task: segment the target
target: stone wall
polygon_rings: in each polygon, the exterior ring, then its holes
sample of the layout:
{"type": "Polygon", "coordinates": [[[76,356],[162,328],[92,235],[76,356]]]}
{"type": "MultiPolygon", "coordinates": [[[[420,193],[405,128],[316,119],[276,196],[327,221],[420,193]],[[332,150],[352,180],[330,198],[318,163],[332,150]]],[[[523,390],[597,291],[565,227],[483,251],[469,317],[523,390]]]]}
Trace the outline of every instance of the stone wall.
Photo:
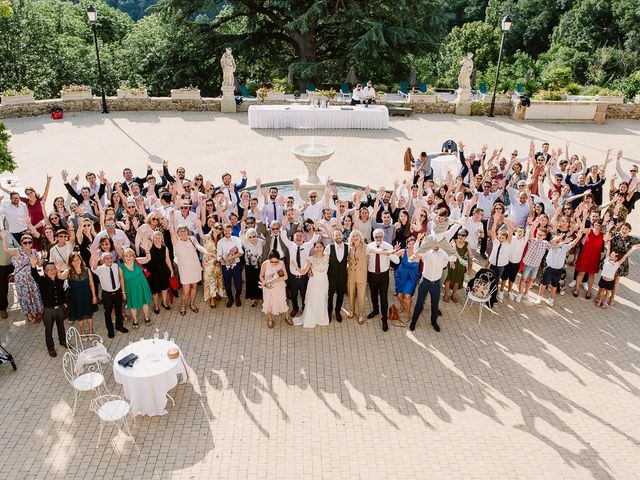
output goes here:
{"type": "MultiPolygon", "coordinates": [[[[199,100],[174,100],[168,97],[130,98],[122,99],[115,97],[107,97],[109,111],[205,111],[220,112],[220,98],[203,98],[199,100]]],[[[49,114],[52,108],[60,106],[67,112],[90,111],[102,111],[101,97],[95,97],[91,100],[66,100],[58,99],[38,100],[33,103],[18,105],[0,105],[0,119],[5,118],[49,114]]],[[[381,105],[412,108],[415,114],[455,114],[455,103],[440,101],[433,103],[387,102],[382,101],[381,105]]],[[[609,104],[606,113],[606,118],[617,119],[640,119],[640,104],[609,104]]],[[[306,100],[289,100],[281,101],[277,100],[260,102],[256,99],[244,99],[243,103],[237,106],[237,112],[247,112],[250,105],[294,103],[307,104],[306,100]]],[[[495,116],[512,116],[517,119],[518,115],[512,103],[496,103],[494,112],[495,116]]],[[[345,105],[345,103],[333,101],[331,105],[345,105]]],[[[489,112],[488,102],[484,111],[489,112]]]]}
{"type": "Polygon", "coordinates": [[[606,116],[611,119],[631,119],[640,120],[640,103],[627,103],[623,104],[608,104],[606,116]]]}

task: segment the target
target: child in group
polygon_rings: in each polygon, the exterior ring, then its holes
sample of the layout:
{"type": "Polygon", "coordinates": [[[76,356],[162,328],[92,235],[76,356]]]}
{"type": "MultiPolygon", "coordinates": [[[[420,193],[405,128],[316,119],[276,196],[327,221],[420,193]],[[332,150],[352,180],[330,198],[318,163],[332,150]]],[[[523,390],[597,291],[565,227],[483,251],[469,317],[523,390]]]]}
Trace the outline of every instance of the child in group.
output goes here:
{"type": "Polygon", "coordinates": [[[550,306],[554,305],[555,298],[560,282],[567,255],[580,241],[582,237],[581,229],[574,240],[568,236],[565,239],[564,235],[558,235],[551,241],[551,245],[546,260],[546,268],[544,269],[543,276],[539,289],[539,296],[541,301],[546,301],[550,306]],[[545,298],[545,290],[548,288],[550,292],[550,297],[547,301],[545,298]]]}
{"type": "Polygon", "coordinates": [[[504,269],[502,274],[498,296],[498,299],[502,300],[504,296],[505,287],[510,299],[513,300],[517,297],[512,291],[513,285],[517,276],[525,247],[527,243],[528,239],[525,235],[525,229],[522,227],[517,227],[514,232],[509,251],[509,262],[504,269]]]}
{"type": "Polygon", "coordinates": [[[538,217],[529,227],[529,239],[527,243],[527,251],[523,259],[523,269],[519,286],[519,292],[516,298],[516,302],[520,302],[523,297],[528,300],[535,303],[540,303],[540,299],[536,301],[530,296],[529,291],[536,277],[545,254],[549,247],[549,243],[546,239],[547,229],[542,227],[538,227],[540,220],[538,217]]]}
{"type": "Polygon", "coordinates": [[[601,276],[598,285],[599,289],[596,296],[595,301],[596,306],[605,309],[609,307],[608,301],[609,301],[615,285],[615,276],[618,269],[623,262],[635,251],[640,247],[640,245],[634,245],[625,255],[620,258],[619,253],[615,251],[611,251],[611,247],[610,236],[606,248],[606,256],[601,271],[601,276]]]}

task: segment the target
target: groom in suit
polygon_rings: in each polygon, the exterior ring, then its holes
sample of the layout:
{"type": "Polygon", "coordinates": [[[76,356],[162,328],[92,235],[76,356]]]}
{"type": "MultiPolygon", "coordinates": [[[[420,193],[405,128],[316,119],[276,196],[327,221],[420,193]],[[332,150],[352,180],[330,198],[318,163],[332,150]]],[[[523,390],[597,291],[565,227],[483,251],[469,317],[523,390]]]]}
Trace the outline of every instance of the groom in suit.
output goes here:
{"type": "Polygon", "coordinates": [[[328,278],[329,282],[328,299],[328,305],[329,321],[332,321],[333,301],[333,295],[337,295],[335,308],[336,322],[342,322],[341,310],[344,296],[346,292],[347,284],[347,271],[348,245],[345,244],[343,235],[341,231],[336,229],[333,233],[333,242],[325,247],[324,253],[329,256],[328,278]]]}

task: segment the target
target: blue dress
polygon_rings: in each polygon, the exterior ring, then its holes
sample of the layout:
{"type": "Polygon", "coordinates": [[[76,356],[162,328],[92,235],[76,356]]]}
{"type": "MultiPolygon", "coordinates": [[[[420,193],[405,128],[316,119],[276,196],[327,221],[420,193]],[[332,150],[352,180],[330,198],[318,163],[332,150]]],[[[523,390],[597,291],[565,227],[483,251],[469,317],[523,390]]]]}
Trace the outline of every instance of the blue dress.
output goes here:
{"type": "Polygon", "coordinates": [[[395,290],[396,294],[403,294],[414,295],[420,275],[419,268],[419,262],[408,262],[408,250],[405,250],[399,266],[395,269],[395,273],[394,277],[395,281],[395,290]]]}

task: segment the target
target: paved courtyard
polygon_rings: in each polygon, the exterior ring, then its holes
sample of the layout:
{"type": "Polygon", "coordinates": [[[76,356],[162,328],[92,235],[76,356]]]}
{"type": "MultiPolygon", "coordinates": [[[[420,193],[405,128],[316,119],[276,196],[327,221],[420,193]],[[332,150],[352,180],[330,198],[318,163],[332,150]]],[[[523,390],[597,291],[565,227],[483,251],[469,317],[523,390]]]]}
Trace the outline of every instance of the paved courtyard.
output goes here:
{"type": "MultiPolygon", "coordinates": [[[[98,419],[88,409],[88,397],[81,397],[77,415],[72,419],[73,391],[63,378],[61,356],[51,360],[44,347],[42,325],[26,325],[17,310],[0,322],[0,341],[17,357],[18,371],[0,365],[0,479],[165,479],[235,478],[478,479],[640,479],[640,260],[631,260],[631,277],[622,280],[618,305],[604,312],[587,300],[561,297],[554,308],[507,301],[497,307],[498,317],[485,316],[478,326],[476,307],[460,316],[461,305],[443,304],[442,333],[436,334],[423,316],[415,332],[394,328],[383,334],[378,320],[359,327],[353,320],[311,330],[288,327],[280,321],[271,332],[259,311],[248,306],[211,310],[203,304],[200,313],[179,317],[177,307],[154,318],[155,325],[104,341],[111,355],[142,336],[150,338],[154,329],[168,330],[182,348],[190,368],[189,381],[172,391],[177,404],[163,417],[138,417],[132,430],[140,449],[139,454],[116,429],[107,429],[97,450],[98,419]]],[[[244,114],[233,118],[209,113],[122,112],[103,116],[96,113],[68,114],[62,123],[42,117],[7,120],[14,137],[11,144],[20,166],[16,173],[24,184],[43,188],[46,172],[55,173],[53,194],[61,193],[59,172],[63,167],[77,174],[102,166],[113,181],[127,164],[142,174],[146,163],[169,159],[172,167],[184,165],[188,174],[249,171],[249,179],[259,176],[265,181],[290,179],[302,173],[302,165],[289,154],[290,147],[306,140],[332,144],[336,155],[322,166],[320,174],[351,183],[378,185],[401,175],[404,148],[436,150],[446,138],[463,139],[473,150],[485,142],[526,151],[529,137],[563,147],[566,139],[572,141],[572,151],[601,161],[608,145],[625,149],[625,157],[639,163],[640,122],[612,121],[603,126],[517,123],[507,119],[463,119],[451,116],[420,116],[392,120],[389,131],[250,131],[244,114]]],[[[108,368],[106,381],[114,393],[122,393],[108,368]]],[[[105,334],[102,317],[98,317],[98,333],[105,334]]],[[[640,234],[640,222],[633,216],[634,227],[640,234]]]]}

